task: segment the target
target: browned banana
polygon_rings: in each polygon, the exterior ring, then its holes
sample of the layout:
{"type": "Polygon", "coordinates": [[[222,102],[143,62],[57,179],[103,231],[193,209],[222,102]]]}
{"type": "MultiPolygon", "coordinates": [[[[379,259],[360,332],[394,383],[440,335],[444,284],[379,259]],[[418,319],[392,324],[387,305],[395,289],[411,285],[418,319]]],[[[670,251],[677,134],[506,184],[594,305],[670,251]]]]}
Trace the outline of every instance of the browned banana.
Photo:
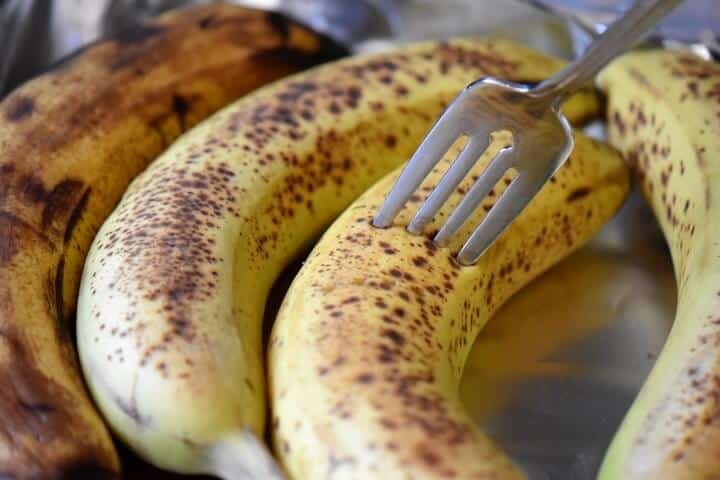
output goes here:
{"type": "Polygon", "coordinates": [[[345,53],[338,45],[277,14],[224,5],[216,5],[171,12],[144,26],[93,45],[14,91],[0,105],[0,382],[0,479],[115,478],[121,468],[108,431],[89,400],[79,373],[73,341],[74,313],[82,264],[94,234],[119,199],[130,180],[182,132],[232,100],[267,82],[345,53]]]}

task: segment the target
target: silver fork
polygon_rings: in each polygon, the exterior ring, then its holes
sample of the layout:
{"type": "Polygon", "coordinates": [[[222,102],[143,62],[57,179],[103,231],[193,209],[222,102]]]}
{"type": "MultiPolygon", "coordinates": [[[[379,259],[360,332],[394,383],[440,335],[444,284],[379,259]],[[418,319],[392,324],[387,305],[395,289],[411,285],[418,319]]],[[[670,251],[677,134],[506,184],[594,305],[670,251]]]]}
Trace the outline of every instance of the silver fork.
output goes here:
{"type": "Polygon", "coordinates": [[[614,57],[633,44],[683,0],[637,0],[633,6],[590,45],[583,55],[557,74],[532,88],[493,78],[483,78],[468,85],[451,103],[429,132],[402,172],[373,221],[373,226],[387,228],[428,174],[457,139],[466,134],[468,142],[406,228],[409,232],[417,234],[429,223],[489,145],[491,133],[505,129],[512,134],[512,145],[499,151],[453,211],[433,240],[442,247],[449,242],[495,185],[510,168],[514,168],[517,174],[510,184],[458,252],[458,262],[467,265],[475,263],[532,199],[568,157],[574,145],[571,127],[560,110],[561,100],[588,83],[600,69],[614,57]]]}

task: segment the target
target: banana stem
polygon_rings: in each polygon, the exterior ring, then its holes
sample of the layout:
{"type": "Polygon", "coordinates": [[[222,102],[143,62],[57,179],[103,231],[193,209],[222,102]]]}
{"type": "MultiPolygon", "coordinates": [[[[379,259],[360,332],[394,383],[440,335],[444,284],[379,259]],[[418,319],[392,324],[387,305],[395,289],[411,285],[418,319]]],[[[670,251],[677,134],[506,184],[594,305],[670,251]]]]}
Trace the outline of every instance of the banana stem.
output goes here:
{"type": "Polygon", "coordinates": [[[211,472],[225,480],[285,480],[285,477],[267,448],[260,442],[251,430],[246,429],[241,432],[227,437],[211,448],[210,455],[211,472]]]}

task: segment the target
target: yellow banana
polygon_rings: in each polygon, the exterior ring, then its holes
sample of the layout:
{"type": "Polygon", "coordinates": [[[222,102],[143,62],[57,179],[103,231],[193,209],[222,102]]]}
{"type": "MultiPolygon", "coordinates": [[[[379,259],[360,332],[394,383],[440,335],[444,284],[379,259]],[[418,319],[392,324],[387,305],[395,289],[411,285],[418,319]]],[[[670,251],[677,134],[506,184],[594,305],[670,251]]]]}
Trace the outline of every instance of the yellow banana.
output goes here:
{"type": "Polygon", "coordinates": [[[255,87],[343,53],[336,45],[279,15],[235,7],[215,5],[168,13],[153,23],[92,46],[14,91],[0,105],[0,379],[0,477],[18,479],[103,478],[118,476],[120,465],[109,435],[86,392],[77,363],[74,345],[74,314],[83,260],[96,231],[119,199],[130,180],[183,131],[226,104],[255,87]]]}
{"type": "MultiPolygon", "coordinates": [[[[257,467],[240,459],[261,456],[255,438],[262,438],[265,421],[265,388],[261,342],[261,322],[268,292],[279,273],[343,208],[374,181],[407,158],[447,102],[469,81],[487,74],[523,81],[539,81],[559,69],[563,63],[513,43],[491,40],[460,40],[447,43],[430,43],[368,57],[349,59],[287,80],[249,96],[211,118],[178,141],[131,185],[118,207],[102,227],[87,259],[79,301],[78,338],[81,363],[92,393],[114,430],[133,448],[156,465],[182,472],[207,472],[231,477],[244,468],[259,477],[271,474],[267,462],[257,467]]],[[[567,113],[577,120],[595,112],[595,98],[586,94],[568,106],[567,113]]]]}
{"type": "Polygon", "coordinates": [[[686,53],[648,51],[629,54],[612,63],[599,77],[599,84],[609,95],[608,116],[610,140],[633,165],[644,192],[661,226],[672,255],[678,290],[676,317],[668,339],[650,375],[626,417],[607,454],[600,475],[600,479],[668,479],[675,480],[720,478],[720,342],[720,321],[718,316],[720,272],[720,247],[718,243],[720,184],[720,66],[686,53]]]}
{"type": "MultiPolygon", "coordinates": [[[[568,162],[499,240],[473,267],[461,267],[452,257],[467,235],[510,182],[505,176],[450,248],[439,249],[431,242],[432,235],[412,236],[404,228],[415,208],[406,208],[390,229],[374,229],[370,222],[395,180],[396,173],[385,178],[353,203],[323,236],[292,283],[277,318],[270,341],[269,370],[275,446],[287,469],[295,479],[524,478],[520,471],[478,429],[459,401],[459,383],[465,361],[474,339],[491,314],[522,285],[582,244],[613,215],[628,191],[629,178],[622,160],[610,149],[576,133],[577,144],[568,162]]],[[[444,208],[446,213],[453,207],[491,157],[488,151],[444,208]]],[[[435,169],[410,205],[417,206],[440,179],[444,169],[435,169]]],[[[437,229],[446,215],[440,214],[428,230],[437,229]]],[[[446,167],[458,152],[451,152],[444,161],[446,167]]]]}

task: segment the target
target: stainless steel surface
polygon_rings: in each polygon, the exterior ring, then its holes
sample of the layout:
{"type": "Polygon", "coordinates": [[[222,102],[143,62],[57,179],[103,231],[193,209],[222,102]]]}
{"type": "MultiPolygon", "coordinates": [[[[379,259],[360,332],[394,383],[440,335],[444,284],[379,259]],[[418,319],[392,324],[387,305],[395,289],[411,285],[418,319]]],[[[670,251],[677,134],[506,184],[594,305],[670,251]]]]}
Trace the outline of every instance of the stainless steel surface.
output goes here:
{"type": "Polygon", "coordinates": [[[650,370],[671,326],[675,303],[675,286],[673,272],[661,237],[649,211],[638,194],[634,194],[618,216],[588,245],[548,272],[517,295],[493,318],[478,339],[470,356],[463,380],[462,395],[478,422],[535,480],[588,480],[594,478],[605,450],[623,416],[650,370]]]}
{"type": "Polygon", "coordinates": [[[533,88],[493,78],[480,79],[466,87],[451,103],[429,132],[404,169],[373,220],[373,225],[379,228],[389,227],[399,212],[452,145],[462,136],[467,136],[467,143],[407,227],[408,232],[419,235],[435,216],[489,145],[492,133],[505,130],[511,132],[511,143],[493,159],[449,217],[433,240],[441,246],[446,245],[508,170],[514,168],[516,176],[459,251],[457,258],[461,264],[469,265],[475,263],[529,203],[569,155],[573,147],[572,130],[559,108],[561,100],[591,81],[597,72],[613,58],[632,47],[682,0],[638,0],[594,40],[582,55],[561,71],[533,88]]]}
{"type": "MultiPolygon", "coordinates": [[[[469,358],[461,389],[464,402],[480,425],[529,473],[532,480],[592,480],[606,446],[660,351],[674,316],[675,286],[671,262],[651,213],[636,193],[618,216],[587,246],[541,277],[508,303],[480,335],[469,358]]],[[[585,28],[572,27],[564,20],[550,17],[519,2],[507,0],[399,0],[387,8],[387,20],[376,25],[357,25],[374,15],[349,20],[351,25],[334,25],[349,32],[367,32],[352,41],[359,52],[410,41],[486,32],[521,40],[549,53],[568,56],[585,49],[589,38],[585,28]]],[[[110,0],[0,0],[0,97],[7,89],[1,72],[8,72],[14,84],[78,47],[104,34],[116,23],[113,17],[105,13],[110,0]]],[[[690,0],[667,20],[672,38],[695,42],[703,31],[720,32],[720,11],[715,0],[690,0]]],[[[628,3],[612,0],[548,0],[544,2],[580,18],[593,31],[600,31],[628,3]]],[[[140,0],[126,4],[125,22],[148,15],[148,8],[163,2],[140,0]]],[[[257,4],[280,4],[282,0],[251,0],[257,4]]],[[[371,2],[384,10],[388,2],[371,2]]],[[[306,0],[306,5],[333,1],[306,0]]]]}

